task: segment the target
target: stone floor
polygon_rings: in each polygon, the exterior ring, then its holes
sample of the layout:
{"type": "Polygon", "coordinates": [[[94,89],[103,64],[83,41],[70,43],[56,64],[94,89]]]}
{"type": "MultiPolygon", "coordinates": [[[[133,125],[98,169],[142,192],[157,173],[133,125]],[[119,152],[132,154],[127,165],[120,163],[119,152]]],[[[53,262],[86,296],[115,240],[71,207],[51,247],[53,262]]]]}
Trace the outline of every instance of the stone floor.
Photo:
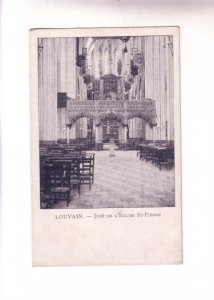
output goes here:
{"type": "MultiPolygon", "coordinates": [[[[93,186],[90,191],[87,185],[81,187],[81,194],[73,197],[68,208],[77,208],[81,209],[88,208],[121,208],[154,207],[172,207],[175,203],[174,169],[170,170],[160,170],[152,165],[151,163],[142,161],[137,157],[136,151],[115,151],[115,157],[109,157],[109,151],[95,151],[95,177],[93,186]]],[[[59,202],[53,208],[67,208],[66,203],[64,202],[59,202]]]]}

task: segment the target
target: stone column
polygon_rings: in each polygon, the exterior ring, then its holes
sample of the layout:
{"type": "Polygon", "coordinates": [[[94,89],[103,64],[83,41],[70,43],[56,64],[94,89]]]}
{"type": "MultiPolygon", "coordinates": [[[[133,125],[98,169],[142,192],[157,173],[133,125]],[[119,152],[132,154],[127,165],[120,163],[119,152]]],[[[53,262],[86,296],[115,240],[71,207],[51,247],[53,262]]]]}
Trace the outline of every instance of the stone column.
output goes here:
{"type": "Polygon", "coordinates": [[[122,125],[120,125],[119,130],[119,142],[120,148],[123,148],[122,143],[123,145],[123,129],[122,125]]]}
{"type": "Polygon", "coordinates": [[[56,40],[54,39],[45,38],[39,40],[40,46],[42,47],[39,56],[39,70],[38,68],[39,76],[39,137],[41,141],[57,142],[57,53],[56,40]]]}
{"type": "Polygon", "coordinates": [[[104,127],[100,126],[99,131],[99,138],[100,146],[100,150],[103,150],[103,128],[104,127]]]}
{"type": "Polygon", "coordinates": [[[75,140],[76,138],[76,123],[73,123],[70,128],[70,139],[75,140]]]}
{"type": "Polygon", "coordinates": [[[82,117],[82,138],[87,138],[87,128],[88,130],[87,123],[88,125],[87,119],[85,116],[83,119],[82,117]]]}
{"type": "Polygon", "coordinates": [[[68,124],[66,127],[66,141],[68,145],[70,141],[70,127],[68,124]]]}
{"type": "Polygon", "coordinates": [[[152,130],[152,140],[154,144],[155,142],[155,127],[153,125],[152,130]]]}
{"type": "Polygon", "coordinates": [[[127,130],[127,125],[123,125],[123,127],[121,127],[121,147],[122,149],[126,149],[127,143],[127,134],[128,128],[127,130]]]}
{"type": "Polygon", "coordinates": [[[103,129],[101,125],[96,125],[95,138],[96,139],[95,142],[95,149],[98,150],[103,150],[103,129]]]}
{"type": "Polygon", "coordinates": [[[103,98],[103,99],[99,99],[101,100],[104,100],[104,85],[104,80],[102,79],[100,79],[100,86],[101,98],[103,98]]]}
{"type": "Polygon", "coordinates": [[[124,130],[124,143],[127,144],[127,125],[125,125],[124,130]]]}

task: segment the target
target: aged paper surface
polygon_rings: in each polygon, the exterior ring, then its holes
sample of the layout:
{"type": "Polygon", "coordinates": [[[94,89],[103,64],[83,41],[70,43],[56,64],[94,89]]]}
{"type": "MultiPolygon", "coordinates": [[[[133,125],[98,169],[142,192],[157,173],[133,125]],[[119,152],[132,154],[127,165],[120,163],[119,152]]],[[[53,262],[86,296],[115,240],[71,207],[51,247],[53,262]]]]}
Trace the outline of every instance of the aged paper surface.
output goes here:
{"type": "Polygon", "coordinates": [[[124,264],[175,264],[182,263],[181,190],[180,123],[179,48],[179,29],[175,27],[149,27],[143,28],[43,29],[35,29],[30,31],[31,131],[32,210],[32,222],[33,266],[109,265],[124,264]]]}

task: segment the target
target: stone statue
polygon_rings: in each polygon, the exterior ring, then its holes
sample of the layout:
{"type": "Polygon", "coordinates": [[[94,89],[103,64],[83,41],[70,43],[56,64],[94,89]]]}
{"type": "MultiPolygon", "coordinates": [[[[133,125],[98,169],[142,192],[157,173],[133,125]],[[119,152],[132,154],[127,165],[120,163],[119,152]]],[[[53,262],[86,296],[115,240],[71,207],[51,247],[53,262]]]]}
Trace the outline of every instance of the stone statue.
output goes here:
{"type": "Polygon", "coordinates": [[[109,152],[109,156],[112,157],[116,156],[115,155],[115,147],[116,149],[115,145],[116,146],[114,142],[114,140],[112,137],[110,140],[109,152]]]}

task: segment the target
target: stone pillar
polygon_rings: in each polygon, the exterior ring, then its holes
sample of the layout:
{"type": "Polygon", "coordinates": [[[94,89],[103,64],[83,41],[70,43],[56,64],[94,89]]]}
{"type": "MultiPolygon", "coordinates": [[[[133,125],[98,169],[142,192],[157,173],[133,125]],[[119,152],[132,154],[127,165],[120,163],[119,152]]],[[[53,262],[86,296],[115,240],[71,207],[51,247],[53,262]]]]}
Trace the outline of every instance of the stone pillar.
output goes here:
{"type": "Polygon", "coordinates": [[[128,130],[127,125],[123,125],[121,128],[121,138],[120,145],[122,149],[126,149],[127,143],[127,132],[128,130]]]}
{"type": "Polygon", "coordinates": [[[152,130],[152,140],[154,144],[155,142],[155,127],[153,125],[152,130]]]}
{"type": "Polygon", "coordinates": [[[88,121],[87,123],[87,118],[85,117],[83,118],[82,119],[82,138],[87,138],[87,127],[88,129],[87,125],[88,121]]]}
{"type": "MultiPolygon", "coordinates": [[[[99,77],[99,63],[95,62],[93,62],[94,64],[94,75],[97,80],[99,77]]],[[[100,53],[98,49],[98,46],[97,48],[95,43],[94,53],[94,57],[95,61],[98,59],[99,62],[99,57],[100,53]]]]}
{"type": "Polygon", "coordinates": [[[68,124],[66,127],[66,141],[68,145],[70,141],[70,127],[68,124]]]}
{"type": "Polygon", "coordinates": [[[125,125],[124,128],[124,143],[127,144],[127,125],[125,125]]]}
{"type": "Polygon", "coordinates": [[[102,79],[100,79],[100,86],[101,98],[103,98],[103,99],[99,99],[101,100],[105,100],[104,99],[103,96],[104,97],[104,80],[102,79]]]}
{"type": "Polygon", "coordinates": [[[122,125],[120,125],[119,130],[119,142],[120,148],[122,148],[123,140],[123,129],[122,125]]]}
{"type": "Polygon", "coordinates": [[[99,138],[100,146],[100,150],[103,150],[103,128],[104,127],[100,126],[99,131],[99,138]]]}
{"type": "Polygon", "coordinates": [[[95,140],[96,138],[95,143],[95,149],[98,150],[103,150],[103,127],[100,125],[96,125],[95,140]]]}
{"type": "Polygon", "coordinates": [[[75,140],[76,138],[76,123],[73,123],[70,128],[70,139],[75,140]]]}
{"type": "Polygon", "coordinates": [[[57,142],[57,48],[55,39],[43,38],[45,39],[39,39],[39,42],[42,47],[39,56],[39,64],[38,66],[39,80],[39,137],[41,141],[57,142]]]}

